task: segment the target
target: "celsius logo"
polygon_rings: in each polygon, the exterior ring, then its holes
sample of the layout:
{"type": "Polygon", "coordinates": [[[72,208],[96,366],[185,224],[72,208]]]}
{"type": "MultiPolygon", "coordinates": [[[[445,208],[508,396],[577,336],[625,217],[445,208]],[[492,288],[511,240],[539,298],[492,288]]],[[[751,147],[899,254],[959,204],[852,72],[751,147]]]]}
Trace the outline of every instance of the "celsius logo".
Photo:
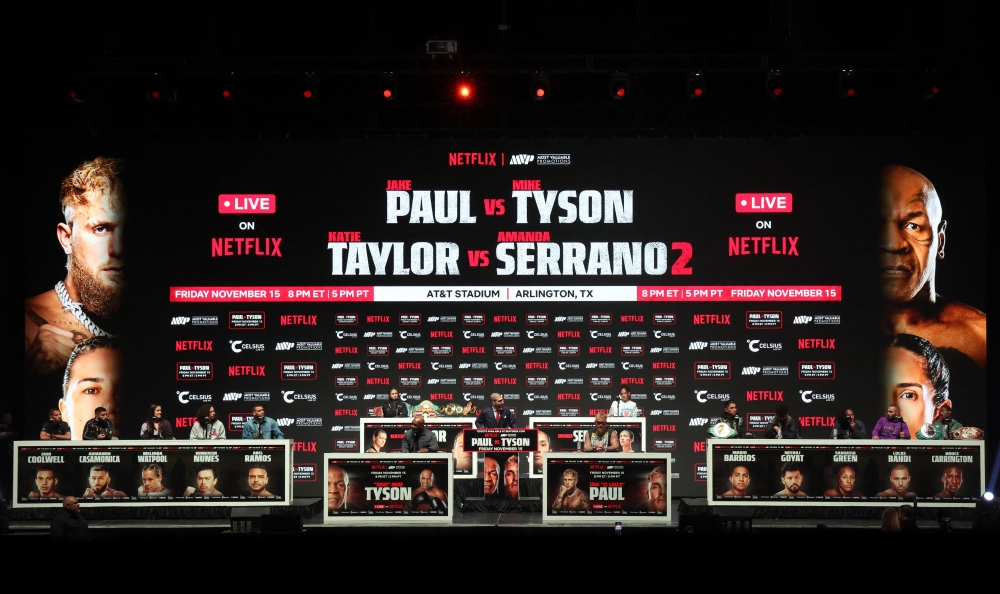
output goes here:
{"type": "Polygon", "coordinates": [[[763,342],[759,340],[752,340],[748,339],[747,341],[749,350],[753,352],[758,352],[763,349],[778,351],[782,350],[782,343],[777,343],[763,342]]]}
{"type": "Polygon", "coordinates": [[[453,365],[452,364],[433,362],[432,365],[432,370],[447,369],[452,369],[453,365]]]}
{"type": "Polygon", "coordinates": [[[414,332],[403,330],[398,331],[400,338],[404,339],[411,338],[420,338],[422,334],[418,332],[414,332]]]}
{"type": "Polygon", "coordinates": [[[338,339],[351,338],[357,338],[358,336],[356,332],[336,331],[336,335],[338,339]]]}
{"type": "Polygon", "coordinates": [[[284,400],[285,401],[292,404],[293,400],[294,391],[282,391],[282,396],[284,400]]]}
{"type": "Polygon", "coordinates": [[[379,363],[369,362],[368,367],[369,370],[386,370],[389,368],[388,364],[383,364],[379,363]]]}
{"type": "Polygon", "coordinates": [[[486,337],[484,332],[463,331],[464,338],[468,339],[471,338],[482,338],[486,337]]]}
{"type": "Polygon", "coordinates": [[[533,339],[537,337],[540,338],[548,338],[548,332],[539,332],[528,330],[526,332],[528,339],[533,339]]]}
{"type": "Polygon", "coordinates": [[[803,402],[810,403],[817,400],[831,402],[835,400],[835,394],[831,393],[814,393],[813,391],[805,390],[799,390],[803,402]]]}
{"type": "Polygon", "coordinates": [[[689,350],[700,350],[704,349],[708,346],[708,342],[691,342],[689,346],[689,350]]]}
{"type": "Polygon", "coordinates": [[[703,397],[709,392],[706,390],[696,390],[695,392],[696,398],[699,402],[703,403],[708,402],[706,401],[708,400],[703,397]]]}
{"type": "Polygon", "coordinates": [[[535,161],[535,156],[531,154],[513,154],[510,159],[509,165],[526,165],[531,163],[535,161]]]}
{"type": "Polygon", "coordinates": [[[658,330],[654,330],[654,338],[672,338],[677,335],[673,332],[667,332],[658,330]]]}
{"type": "Polygon", "coordinates": [[[795,316],[792,324],[808,324],[813,320],[813,316],[807,316],[804,315],[800,316],[795,316]]]}
{"type": "Polygon", "coordinates": [[[290,350],[294,347],[294,343],[290,342],[280,342],[276,344],[275,350],[281,351],[284,350],[290,350]]]}
{"type": "Polygon", "coordinates": [[[173,317],[171,321],[171,325],[185,325],[191,322],[191,317],[173,317]]]}
{"type": "Polygon", "coordinates": [[[730,400],[730,395],[727,393],[710,393],[706,390],[695,390],[696,399],[701,403],[705,403],[709,400],[730,400]]]}
{"type": "Polygon", "coordinates": [[[590,333],[591,338],[597,338],[601,337],[605,338],[609,338],[613,335],[609,332],[602,332],[594,330],[591,330],[590,333]]]}
{"type": "Polygon", "coordinates": [[[621,364],[623,370],[636,369],[643,369],[644,367],[643,363],[627,362],[623,361],[621,364]]]}
{"type": "Polygon", "coordinates": [[[755,375],[760,373],[761,369],[760,367],[748,366],[750,367],[744,367],[742,371],[742,375],[755,375]]]}
{"type": "Polygon", "coordinates": [[[357,396],[352,394],[336,393],[336,398],[339,403],[345,400],[357,400],[357,396]]]}
{"type": "Polygon", "coordinates": [[[665,400],[675,400],[675,396],[671,394],[664,394],[656,392],[654,395],[654,399],[659,402],[665,400]]]}
{"type": "Polygon", "coordinates": [[[209,394],[192,394],[188,391],[176,391],[180,403],[186,404],[192,401],[211,402],[213,397],[209,394]]]}
{"type": "Polygon", "coordinates": [[[244,351],[256,351],[261,352],[265,350],[265,345],[261,343],[253,344],[244,342],[240,340],[232,340],[230,342],[232,351],[236,353],[240,353],[244,351]]]}

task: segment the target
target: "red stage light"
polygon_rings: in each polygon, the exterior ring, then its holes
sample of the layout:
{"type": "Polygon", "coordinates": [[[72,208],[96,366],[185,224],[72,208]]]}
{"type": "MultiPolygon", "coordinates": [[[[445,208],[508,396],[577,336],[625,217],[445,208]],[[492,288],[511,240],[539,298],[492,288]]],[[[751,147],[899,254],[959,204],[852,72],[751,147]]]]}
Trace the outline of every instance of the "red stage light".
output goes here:
{"type": "Polygon", "coordinates": [[[307,99],[308,99],[312,98],[313,94],[311,91],[311,90],[306,89],[303,93],[303,97],[307,99]]]}
{"type": "Polygon", "coordinates": [[[471,89],[467,86],[462,86],[459,91],[460,96],[464,98],[468,98],[471,94],[471,89]]]}
{"type": "Polygon", "coordinates": [[[694,90],[694,95],[700,97],[703,93],[704,92],[703,89],[699,88],[696,87],[694,90]]]}
{"type": "Polygon", "coordinates": [[[846,91],[846,95],[849,97],[850,97],[854,96],[855,92],[856,91],[852,88],[848,88],[846,91]]]}
{"type": "Polygon", "coordinates": [[[384,98],[388,99],[392,97],[392,91],[389,89],[384,89],[383,94],[384,98]]]}
{"type": "Polygon", "coordinates": [[[619,88],[617,89],[616,90],[616,95],[619,97],[624,97],[626,92],[624,88],[619,88]]]}
{"type": "Polygon", "coordinates": [[[936,94],[939,92],[939,88],[937,86],[933,86],[930,90],[932,94],[936,94]]]}
{"type": "Polygon", "coordinates": [[[153,92],[152,90],[151,97],[154,99],[159,99],[160,97],[160,93],[158,90],[154,90],[153,92]]]}
{"type": "Polygon", "coordinates": [[[536,96],[539,97],[544,97],[545,93],[545,92],[544,88],[538,88],[536,91],[536,96]]]}
{"type": "Polygon", "coordinates": [[[232,94],[228,89],[222,90],[222,94],[223,98],[227,99],[231,98],[232,94]]]}
{"type": "Polygon", "coordinates": [[[69,94],[70,98],[75,100],[77,98],[77,94],[75,90],[71,90],[69,94]]]}
{"type": "Polygon", "coordinates": [[[773,94],[776,96],[780,96],[782,93],[782,89],[779,87],[775,87],[773,90],[773,94]]]}

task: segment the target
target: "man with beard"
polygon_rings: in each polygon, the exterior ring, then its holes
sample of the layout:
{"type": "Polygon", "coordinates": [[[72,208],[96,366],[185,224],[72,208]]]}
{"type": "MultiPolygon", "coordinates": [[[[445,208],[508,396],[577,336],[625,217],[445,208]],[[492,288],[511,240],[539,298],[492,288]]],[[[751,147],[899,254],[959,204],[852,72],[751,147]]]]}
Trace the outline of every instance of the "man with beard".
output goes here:
{"type": "Polygon", "coordinates": [[[589,511],[589,499],[585,493],[577,487],[579,476],[579,472],[571,468],[564,471],[562,476],[561,485],[552,504],[552,511],[561,511],[580,510],[589,511]]]}
{"type": "Polygon", "coordinates": [[[248,485],[250,489],[250,496],[255,497],[271,497],[275,496],[266,489],[269,479],[267,469],[259,465],[254,465],[249,469],[248,480],[248,485]]]}
{"type": "Polygon", "coordinates": [[[167,497],[172,496],[172,491],[162,484],[163,474],[163,469],[159,464],[151,463],[144,466],[141,470],[142,485],[138,488],[138,495],[141,497],[167,497]]]}
{"type": "Polygon", "coordinates": [[[25,301],[25,358],[28,372],[48,376],[64,368],[75,345],[93,336],[108,336],[120,307],[124,285],[124,245],[125,199],[124,188],[118,176],[122,168],[120,160],[98,157],[92,161],[83,163],[62,182],[60,200],[64,221],[56,225],[57,239],[66,256],[67,276],[52,289],[25,301]]]}
{"type": "Polygon", "coordinates": [[[58,408],[52,407],[49,412],[49,421],[44,423],[39,435],[39,439],[44,440],[68,440],[72,437],[69,425],[62,420],[61,412],[58,408]]]}
{"type": "Polygon", "coordinates": [[[963,473],[962,469],[956,466],[948,466],[942,474],[941,479],[943,486],[942,491],[933,496],[937,498],[953,498],[957,496],[963,482],[963,473]]]}
{"type": "Polygon", "coordinates": [[[113,419],[117,413],[121,398],[120,379],[121,356],[112,339],[105,337],[92,337],[78,344],[70,354],[63,380],[63,397],[59,403],[60,411],[70,426],[72,440],[95,439],[100,432],[92,432],[88,438],[86,428],[94,421],[93,429],[102,428],[105,438],[113,437],[113,419]],[[105,410],[105,419],[98,424],[90,415],[97,408],[105,410]]]}
{"type": "MultiPolygon", "coordinates": [[[[274,419],[266,416],[263,405],[256,405],[253,409],[253,417],[244,423],[242,437],[244,439],[284,439],[285,437],[278,424],[274,419]]],[[[226,434],[223,430],[222,435],[226,434]]]]}
{"type": "Polygon", "coordinates": [[[718,424],[709,428],[708,432],[711,437],[717,438],[721,435],[729,434],[729,438],[751,438],[752,434],[746,432],[742,418],[737,413],[737,406],[735,402],[729,401],[724,404],[723,413],[718,424]]]}
{"type": "Polygon", "coordinates": [[[747,466],[738,465],[733,468],[729,479],[732,487],[729,491],[724,492],[722,496],[728,496],[743,497],[747,495],[746,491],[750,483],[750,475],[747,466]]]}
{"type": "Polygon", "coordinates": [[[519,462],[517,454],[513,454],[505,461],[504,486],[504,497],[510,499],[518,499],[519,495],[519,462]]]}
{"type": "Polygon", "coordinates": [[[647,510],[651,512],[666,512],[667,501],[666,496],[666,481],[667,479],[665,466],[657,466],[647,475],[647,510]]]}
{"type": "Polygon", "coordinates": [[[102,407],[95,408],[95,417],[87,422],[84,428],[83,435],[83,440],[109,440],[113,439],[114,429],[114,424],[108,417],[108,412],[106,408],[102,407]]]}
{"type": "Polygon", "coordinates": [[[765,433],[765,439],[798,439],[801,435],[801,429],[797,420],[788,415],[787,405],[777,405],[775,416],[771,418],[768,422],[769,427],[765,433]]]}
{"type": "Polygon", "coordinates": [[[86,498],[95,498],[99,499],[120,498],[126,497],[126,493],[111,488],[110,483],[111,481],[110,470],[105,464],[95,464],[90,468],[89,482],[89,486],[81,497],[86,498]]]}
{"type": "Polygon", "coordinates": [[[583,451],[609,452],[615,452],[619,451],[620,447],[617,431],[608,431],[609,425],[606,413],[598,413],[595,415],[594,430],[589,433],[589,439],[584,439],[583,451]]]}
{"type": "Polygon", "coordinates": [[[808,495],[801,490],[803,479],[801,468],[799,464],[792,462],[785,462],[781,468],[781,480],[784,486],[784,490],[775,493],[775,497],[807,497],[808,495]]]}
{"type": "Polygon", "coordinates": [[[890,472],[890,480],[891,486],[887,489],[877,494],[880,497],[896,497],[901,498],[914,497],[915,493],[909,490],[911,479],[907,466],[903,464],[897,464],[890,472]]]}
{"type": "Polygon", "coordinates": [[[438,442],[436,437],[433,432],[425,429],[425,421],[423,417],[414,417],[411,422],[411,428],[404,433],[402,448],[403,453],[436,453],[438,450],[438,442]]]}
{"type": "Polygon", "coordinates": [[[436,486],[433,472],[429,469],[423,469],[419,475],[419,480],[420,486],[415,490],[411,499],[411,511],[424,511],[426,510],[446,512],[448,498],[446,492],[436,486]]]}

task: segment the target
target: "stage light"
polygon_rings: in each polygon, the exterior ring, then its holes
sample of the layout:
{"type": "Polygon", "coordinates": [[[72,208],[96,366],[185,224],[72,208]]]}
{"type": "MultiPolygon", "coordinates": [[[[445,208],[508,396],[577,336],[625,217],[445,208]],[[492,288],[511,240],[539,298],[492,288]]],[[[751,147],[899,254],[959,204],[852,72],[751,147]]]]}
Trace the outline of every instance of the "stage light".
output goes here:
{"type": "Polygon", "coordinates": [[[839,75],[838,86],[838,95],[842,98],[851,98],[855,96],[857,91],[856,78],[852,70],[842,70],[839,75]]]}
{"type": "Polygon", "coordinates": [[[239,94],[238,89],[238,78],[236,74],[232,72],[230,72],[223,77],[219,87],[219,96],[224,100],[230,102],[234,101],[239,94]]]}
{"type": "Polygon", "coordinates": [[[626,99],[629,95],[629,78],[627,74],[622,72],[616,72],[612,74],[610,84],[611,98],[614,100],[621,100],[626,99]]]}
{"type": "Polygon", "coordinates": [[[994,497],[992,492],[987,491],[976,501],[975,514],[973,521],[973,530],[980,531],[989,531],[994,532],[1000,530],[1000,506],[994,497]]]}
{"type": "Polygon", "coordinates": [[[983,499],[988,502],[993,501],[994,497],[993,493],[989,492],[985,492],[983,495],[983,499]]]}
{"type": "Polygon", "coordinates": [[[319,95],[318,84],[318,79],[314,72],[304,72],[300,85],[300,97],[307,101],[312,101],[317,100],[319,95]]]}
{"type": "Polygon", "coordinates": [[[390,72],[382,74],[380,78],[380,92],[384,100],[391,101],[395,100],[398,95],[398,80],[395,74],[390,72]]]}
{"type": "Polygon", "coordinates": [[[692,72],[688,74],[687,81],[687,94],[690,99],[695,99],[703,97],[705,92],[705,76],[700,72],[692,72]]]}
{"type": "Polygon", "coordinates": [[[455,91],[459,99],[465,101],[472,99],[475,93],[475,87],[474,80],[466,72],[462,72],[456,84],[455,91]]]}
{"type": "Polygon", "coordinates": [[[531,96],[536,100],[543,100],[549,95],[550,82],[547,74],[540,72],[536,72],[532,75],[531,88],[531,96]]]}
{"type": "Polygon", "coordinates": [[[765,84],[766,82],[766,93],[769,98],[776,99],[782,96],[785,92],[785,83],[784,74],[779,70],[771,70],[766,73],[765,84]]]}
{"type": "Polygon", "coordinates": [[[171,102],[176,101],[177,97],[176,89],[169,83],[166,76],[159,73],[154,73],[150,78],[147,88],[147,101],[152,102],[171,102]]]}

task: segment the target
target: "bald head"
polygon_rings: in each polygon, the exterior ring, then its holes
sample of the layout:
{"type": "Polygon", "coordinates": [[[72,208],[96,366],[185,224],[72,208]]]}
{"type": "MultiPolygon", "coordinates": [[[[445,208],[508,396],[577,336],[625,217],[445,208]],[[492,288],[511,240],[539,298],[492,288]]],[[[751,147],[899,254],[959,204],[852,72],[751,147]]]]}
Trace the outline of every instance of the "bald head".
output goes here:
{"type": "Polygon", "coordinates": [[[63,508],[72,512],[79,512],[79,505],[77,497],[73,496],[67,496],[63,498],[63,508]]]}
{"type": "Polygon", "coordinates": [[[925,176],[914,170],[896,164],[883,169],[880,209],[882,224],[880,247],[881,260],[880,265],[883,294],[889,301],[902,304],[913,301],[934,302],[936,297],[934,282],[937,260],[944,257],[945,232],[946,222],[942,220],[942,206],[934,185],[925,176]]]}

